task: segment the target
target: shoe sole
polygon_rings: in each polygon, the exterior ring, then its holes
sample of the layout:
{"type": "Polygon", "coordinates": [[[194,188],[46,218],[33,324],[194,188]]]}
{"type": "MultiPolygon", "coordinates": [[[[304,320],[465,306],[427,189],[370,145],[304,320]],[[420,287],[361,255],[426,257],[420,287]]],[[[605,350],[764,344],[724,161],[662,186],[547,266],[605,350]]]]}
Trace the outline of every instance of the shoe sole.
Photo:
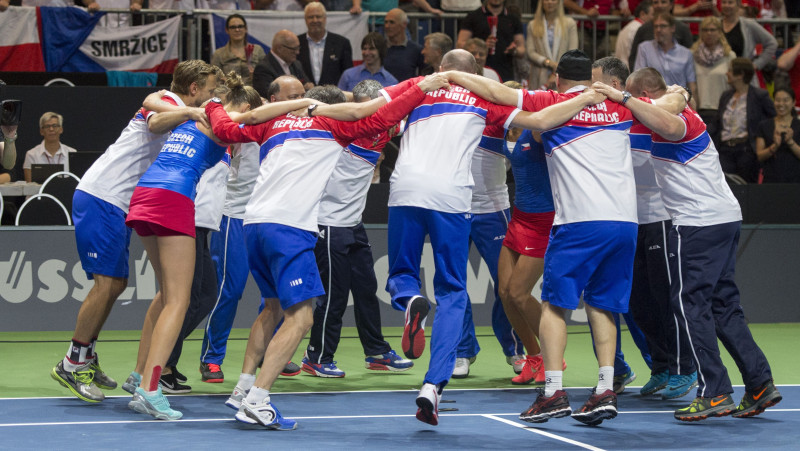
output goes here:
{"type": "Polygon", "coordinates": [[[452,374],[451,377],[453,379],[464,379],[468,377],[469,375],[469,373],[465,374],[452,374]]]}
{"type": "Polygon", "coordinates": [[[695,381],[686,388],[682,393],[676,394],[670,394],[662,393],[661,398],[662,396],[662,400],[668,400],[681,398],[687,395],[690,391],[696,387],[698,386],[697,381],[695,381]]]}
{"type": "Polygon", "coordinates": [[[178,420],[183,417],[182,413],[175,411],[178,413],[178,417],[172,418],[167,414],[150,409],[145,405],[141,401],[133,400],[128,403],[128,407],[133,410],[139,413],[150,415],[154,418],[158,420],[173,421],[178,420]]]}
{"type": "Polygon", "coordinates": [[[418,410],[416,414],[416,418],[420,421],[434,426],[438,426],[438,412],[434,412],[434,406],[429,399],[423,397],[419,397],[415,400],[418,407],[418,410]]]}
{"type": "Polygon", "coordinates": [[[667,383],[666,382],[662,385],[660,385],[648,390],[644,390],[644,388],[640,389],[640,394],[643,396],[648,396],[653,395],[666,388],[667,387],[667,383]]]}
{"type": "Polygon", "coordinates": [[[365,368],[369,370],[378,371],[402,372],[410,370],[414,365],[404,368],[400,368],[394,367],[388,365],[376,363],[365,363],[365,368]]]}
{"type": "Polygon", "coordinates": [[[402,346],[404,354],[408,359],[414,360],[419,358],[425,350],[425,337],[424,330],[421,326],[422,321],[426,317],[430,310],[427,299],[426,301],[423,297],[421,301],[413,302],[410,307],[409,315],[410,323],[405,325],[402,340],[402,346]]]}
{"type": "MultiPolygon", "coordinates": [[[[224,374],[220,371],[218,376],[210,376],[215,373],[209,372],[209,376],[206,376],[203,372],[203,367],[206,364],[202,364],[199,370],[201,374],[201,378],[202,382],[211,383],[224,383],[224,374]]],[[[187,380],[181,380],[176,377],[176,380],[180,383],[185,383],[187,380]]]]}
{"type": "Polygon", "coordinates": [[[235,419],[240,422],[245,424],[262,426],[263,427],[261,424],[247,416],[242,414],[243,413],[238,413],[235,415],[235,419]]]}
{"type": "Polygon", "coordinates": [[[568,407],[566,408],[536,415],[528,415],[520,414],[519,419],[526,422],[533,423],[543,423],[547,421],[552,418],[559,418],[568,416],[572,414],[572,409],[568,407]]]}
{"type": "Polygon", "coordinates": [[[51,377],[61,385],[68,389],[74,395],[81,400],[86,402],[93,403],[98,403],[100,402],[105,398],[96,400],[88,398],[81,394],[58,374],[55,368],[51,371],[51,377]]]}
{"type": "Polygon", "coordinates": [[[237,411],[240,409],[241,405],[241,401],[238,402],[230,398],[223,403],[230,408],[237,411]]]}
{"type": "Polygon", "coordinates": [[[596,426],[600,424],[605,420],[614,419],[618,413],[616,408],[612,406],[605,406],[603,407],[587,413],[576,412],[571,415],[573,419],[589,426],[596,426]]]}
{"type": "Polygon", "coordinates": [[[634,373],[633,373],[630,378],[629,378],[624,381],[623,382],[619,388],[613,390],[615,394],[622,394],[624,391],[626,386],[635,381],[637,377],[638,376],[634,373]]]}
{"type": "Polygon", "coordinates": [[[187,389],[174,389],[167,387],[166,386],[162,384],[161,386],[162,390],[163,393],[170,394],[184,394],[191,393],[192,389],[191,388],[187,389]]]}
{"type": "Polygon", "coordinates": [[[113,390],[117,388],[118,386],[117,384],[113,385],[104,385],[98,384],[96,380],[95,381],[95,385],[99,388],[103,390],[113,390]]]}
{"type": "Polygon", "coordinates": [[[344,378],[346,374],[336,375],[326,374],[309,367],[304,366],[302,367],[302,371],[312,375],[313,376],[321,377],[326,378],[344,378]]]}
{"type": "Polygon", "coordinates": [[[240,412],[235,415],[235,419],[240,422],[250,425],[256,425],[260,427],[265,428],[269,430],[284,431],[293,430],[297,428],[297,424],[295,421],[292,425],[292,427],[286,427],[280,423],[280,420],[274,423],[270,423],[269,425],[265,425],[259,420],[254,418],[246,412],[240,412]]]}
{"type": "Polygon", "coordinates": [[[127,382],[122,385],[122,389],[127,392],[131,394],[134,394],[138,385],[134,386],[133,384],[128,384],[127,382]]]}
{"type": "Polygon", "coordinates": [[[279,376],[290,377],[296,376],[300,374],[302,370],[298,370],[294,372],[281,372],[279,376]]]}
{"type": "Polygon", "coordinates": [[[762,413],[768,408],[774,406],[779,403],[782,399],[782,395],[776,391],[771,396],[766,398],[762,403],[755,404],[748,409],[741,411],[737,411],[732,414],[733,417],[738,418],[745,418],[752,417],[758,415],[762,413]]]}
{"type": "Polygon", "coordinates": [[[694,414],[680,415],[676,413],[674,416],[676,420],[688,422],[701,421],[713,417],[721,417],[733,414],[737,408],[733,407],[725,406],[725,407],[714,409],[716,408],[707,409],[705,413],[699,414],[694,414]]]}
{"type": "Polygon", "coordinates": [[[533,378],[527,381],[515,381],[513,377],[511,381],[512,385],[528,385],[543,386],[545,383],[545,381],[538,382],[533,378]]]}

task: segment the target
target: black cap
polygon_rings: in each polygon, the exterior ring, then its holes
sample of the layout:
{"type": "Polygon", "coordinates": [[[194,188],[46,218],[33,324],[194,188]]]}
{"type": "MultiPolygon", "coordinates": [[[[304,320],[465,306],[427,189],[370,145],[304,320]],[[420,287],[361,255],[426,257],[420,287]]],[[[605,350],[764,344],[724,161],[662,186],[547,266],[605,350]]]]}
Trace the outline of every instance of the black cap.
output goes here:
{"type": "Polygon", "coordinates": [[[570,50],[563,54],[559,61],[556,71],[556,74],[562,79],[577,81],[591,80],[592,76],[592,62],[586,54],[579,50],[570,50]]]}

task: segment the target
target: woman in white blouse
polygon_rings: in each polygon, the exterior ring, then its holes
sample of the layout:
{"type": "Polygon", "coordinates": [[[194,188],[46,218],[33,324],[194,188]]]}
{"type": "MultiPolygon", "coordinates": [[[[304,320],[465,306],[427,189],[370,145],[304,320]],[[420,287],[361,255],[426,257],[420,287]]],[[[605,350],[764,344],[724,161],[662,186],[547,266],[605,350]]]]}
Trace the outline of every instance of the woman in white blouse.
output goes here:
{"type": "Polygon", "coordinates": [[[543,86],[548,86],[550,79],[556,68],[560,58],[566,51],[578,48],[578,36],[576,22],[564,12],[563,0],[539,0],[534,18],[528,25],[526,49],[528,58],[532,63],[532,67],[529,85],[530,89],[539,89],[543,86]]]}

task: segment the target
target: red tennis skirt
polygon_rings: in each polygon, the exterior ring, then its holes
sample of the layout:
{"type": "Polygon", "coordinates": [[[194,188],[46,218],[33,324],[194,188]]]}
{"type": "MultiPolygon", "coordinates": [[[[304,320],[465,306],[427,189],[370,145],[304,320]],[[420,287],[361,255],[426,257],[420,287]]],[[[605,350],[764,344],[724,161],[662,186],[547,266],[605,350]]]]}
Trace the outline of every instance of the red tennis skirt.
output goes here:
{"type": "Polygon", "coordinates": [[[520,254],[536,258],[544,258],[548,244],[555,213],[554,211],[539,213],[526,213],[514,207],[511,218],[503,245],[520,254]]]}
{"type": "Polygon", "coordinates": [[[131,199],[130,207],[125,224],[135,230],[139,236],[162,236],[185,235],[195,238],[195,209],[193,201],[184,195],[166,189],[141,187],[137,186],[131,199]]]}

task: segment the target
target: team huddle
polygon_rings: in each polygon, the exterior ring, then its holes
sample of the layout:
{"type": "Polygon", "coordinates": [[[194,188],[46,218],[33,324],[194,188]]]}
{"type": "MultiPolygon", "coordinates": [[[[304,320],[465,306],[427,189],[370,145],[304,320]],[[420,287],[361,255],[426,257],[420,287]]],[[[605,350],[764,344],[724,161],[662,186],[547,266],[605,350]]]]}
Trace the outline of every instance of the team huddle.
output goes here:
{"type": "Polygon", "coordinates": [[[473,55],[455,49],[443,56],[439,72],[384,88],[369,79],[354,87],[352,104],[338,88],[320,85],[306,92],[298,79],[285,75],[271,82],[267,104],[233,73],[227,76],[201,60],[179,63],[169,92],[151,95],[123,132],[80,181],[73,204],[76,239],[83,268],[96,282],[82,305],[68,352],[51,376],[85,402],[98,402],[118,384],[101,370],[95,349],[98,336],[115,300],[127,286],[130,229],[140,235],[161,288],[146,314],[135,368],[122,387],[133,395],[129,408],[168,421],[182,418],[163,394],[163,381],[181,381],[175,368],[183,339],[208,316],[201,358],[203,377],[215,378],[248,273],[253,274],[264,303],[250,330],[241,376],[226,404],[237,411],[236,420],[274,430],[295,429],[296,421],[283,416],[271,401],[270,390],[308,332],[312,335],[302,362],[304,371],[323,377],[344,377],[333,361],[348,295],[352,291],[359,334],[369,370],[405,371],[424,353],[431,302],[421,291],[420,260],[427,235],[433,252],[435,313],[430,338],[430,364],[416,399],[418,420],[436,426],[442,393],[451,377],[465,377],[478,348],[466,286],[469,247],[473,240],[493,275],[496,299],[491,322],[508,361],[518,373],[511,383],[543,385],[543,390],[519,419],[536,424],[567,415],[594,426],[617,415],[616,357],[619,314],[631,314],[646,338],[652,358],[651,377],[641,392],[683,396],[697,385],[697,398],[674,413],[677,420],[694,421],[716,416],[749,417],[781,401],[767,361],[746,326],[733,274],[742,213],[725,181],[715,148],[684,90],[667,87],[659,72],[645,68],[632,73],[613,56],[593,62],[578,50],[567,52],[558,63],[555,91],[525,91],[478,76],[473,55]],[[372,256],[361,216],[380,151],[397,133],[402,133],[398,158],[390,180],[388,233],[389,275],[386,287],[393,307],[405,313],[401,358],[382,337],[372,256]],[[597,386],[583,405],[573,412],[562,383],[567,336],[565,315],[583,299],[599,366],[597,386]],[[737,362],[747,390],[738,407],[717,344],[718,337],[737,362]],[[208,230],[220,231],[216,281],[205,242],[208,230]],[[517,183],[512,213],[504,182],[508,164],[517,183]],[[535,283],[543,275],[541,303],[530,294],[535,283]]]}

